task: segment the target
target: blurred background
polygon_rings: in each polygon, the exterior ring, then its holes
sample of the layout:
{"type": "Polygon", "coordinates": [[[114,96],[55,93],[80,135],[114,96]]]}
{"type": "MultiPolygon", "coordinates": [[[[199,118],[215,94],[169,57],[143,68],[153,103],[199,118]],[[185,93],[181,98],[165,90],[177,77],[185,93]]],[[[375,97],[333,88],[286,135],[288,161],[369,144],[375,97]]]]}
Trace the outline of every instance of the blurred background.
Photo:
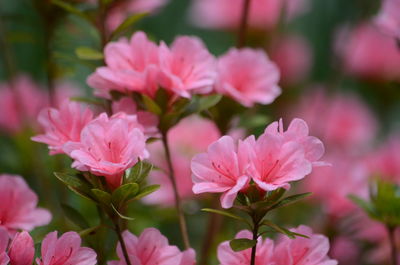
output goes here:
{"type": "MultiPolygon", "coordinates": [[[[291,0],[293,8],[252,15],[261,17],[260,21],[250,19],[247,46],[266,50],[269,57],[280,67],[282,95],[270,105],[256,107],[242,111],[235,121],[242,134],[260,134],[269,122],[282,118],[286,127],[293,117],[303,118],[308,122],[311,134],[321,138],[327,147],[324,160],[333,164],[332,168],[320,168],[294,188],[298,191],[310,191],[314,193],[310,199],[278,211],[271,218],[289,227],[305,224],[331,238],[331,256],[339,260],[341,264],[389,264],[390,249],[385,225],[370,218],[347,197],[351,194],[367,199],[372,176],[378,175],[396,186],[400,181],[400,84],[400,50],[394,38],[381,31],[374,22],[382,3],[376,0],[291,0]]],[[[62,155],[49,156],[46,146],[31,141],[30,137],[39,132],[36,119],[40,109],[50,104],[48,95],[53,94],[52,104],[63,97],[69,96],[92,97],[92,89],[86,85],[86,77],[103,63],[99,54],[105,44],[95,27],[81,15],[96,16],[99,12],[94,1],[65,0],[54,5],[45,0],[0,0],[0,172],[21,175],[38,194],[40,205],[51,210],[54,219],[49,226],[38,228],[32,232],[37,243],[49,231],[80,230],[64,216],[60,203],[72,206],[85,215],[94,226],[97,222],[96,206],[72,193],[53,176],[53,172],[69,168],[71,161],[62,155]]],[[[218,57],[237,43],[237,27],[216,18],[234,16],[234,10],[227,11],[222,7],[201,7],[201,0],[170,0],[123,32],[128,38],[135,30],[143,30],[154,40],[169,43],[178,35],[195,35],[202,39],[213,54],[218,57]]],[[[216,203],[212,196],[195,197],[187,187],[181,187],[192,244],[197,251],[197,257],[209,256],[209,264],[217,264],[216,248],[219,243],[232,238],[237,231],[243,228],[233,221],[221,218],[210,218],[210,214],[199,211],[216,203]],[[214,242],[208,245],[203,243],[211,226],[218,229],[212,230],[216,235],[214,242]]],[[[170,205],[156,199],[132,204],[128,214],[136,219],[128,224],[131,231],[138,233],[147,227],[157,227],[174,244],[181,246],[175,211],[170,205]]],[[[99,264],[114,257],[116,237],[105,230],[102,234],[104,245],[92,235],[85,236],[86,243],[104,252],[99,264]]],[[[203,119],[204,124],[196,131],[200,134],[208,134],[215,128],[203,119]]],[[[187,130],[191,123],[179,124],[190,142],[195,136],[193,131],[187,130]]],[[[120,24],[129,13],[125,11],[120,20],[106,22],[110,30],[120,24]]],[[[190,172],[184,166],[181,177],[190,181],[190,172]]],[[[155,175],[150,181],[158,182],[155,175]]]]}

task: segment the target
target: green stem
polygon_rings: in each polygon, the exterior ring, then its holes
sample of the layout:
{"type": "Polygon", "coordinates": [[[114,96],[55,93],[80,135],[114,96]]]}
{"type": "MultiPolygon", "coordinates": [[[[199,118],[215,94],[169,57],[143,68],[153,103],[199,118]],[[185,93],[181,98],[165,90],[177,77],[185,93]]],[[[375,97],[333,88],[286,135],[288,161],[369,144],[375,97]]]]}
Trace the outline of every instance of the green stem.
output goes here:
{"type": "MultiPolygon", "coordinates": [[[[253,235],[252,239],[257,241],[258,237],[259,222],[254,219],[256,218],[253,218],[253,235]]],[[[251,260],[250,265],[255,265],[256,263],[256,259],[257,243],[252,247],[251,256],[251,260]]]]}
{"type": "Polygon", "coordinates": [[[391,261],[393,265],[397,265],[397,253],[395,237],[395,227],[391,226],[387,226],[387,230],[388,230],[390,244],[391,250],[391,261]]]}
{"type": "Polygon", "coordinates": [[[128,254],[125,242],[121,232],[121,229],[119,224],[119,220],[115,221],[115,231],[118,237],[119,241],[120,242],[122,251],[127,265],[131,265],[130,259],[129,258],[129,254],[128,254]]]}
{"type": "Polygon", "coordinates": [[[189,249],[190,245],[186,222],[185,217],[183,213],[179,194],[177,186],[173,167],[172,163],[171,154],[167,138],[166,132],[162,132],[162,141],[164,148],[167,162],[168,166],[168,176],[172,184],[173,188],[174,195],[175,201],[175,208],[176,208],[179,220],[179,225],[182,238],[185,249],[189,249]]]}
{"type": "Polygon", "coordinates": [[[244,46],[245,46],[247,37],[248,20],[251,1],[252,0],[243,0],[243,5],[240,23],[239,27],[238,38],[237,47],[240,48],[244,46]]]}

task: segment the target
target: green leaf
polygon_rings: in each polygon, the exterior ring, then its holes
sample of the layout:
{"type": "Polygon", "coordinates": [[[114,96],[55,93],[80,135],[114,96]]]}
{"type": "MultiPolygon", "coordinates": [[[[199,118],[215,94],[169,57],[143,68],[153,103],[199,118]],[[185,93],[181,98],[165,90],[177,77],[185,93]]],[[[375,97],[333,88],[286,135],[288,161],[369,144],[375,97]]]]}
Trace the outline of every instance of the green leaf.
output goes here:
{"type": "Polygon", "coordinates": [[[313,193],[309,192],[307,193],[305,193],[293,195],[285,198],[280,201],[271,207],[271,209],[274,209],[286,206],[296,202],[309,196],[313,193]]]}
{"type": "Polygon", "coordinates": [[[160,107],[154,100],[147,96],[143,94],[142,97],[143,102],[145,105],[146,109],[150,112],[154,113],[154,114],[158,115],[162,114],[162,109],[160,107]]]}
{"type": "Polygon", "coordinates": [[[287,229],[276,224],[269,220],[263,220],[261,224],[269,227],[276,231],[276,232],[284,234],[290,238],[293,239],[297,236],[308,238],[309,238],[308,236],[294,232],[291,231],[287,229]]]}
{"type": "Polygon", "coordinates": [[[78,232],[81,237],[84,237],[91,234],[95,231],[101,228],[101,225],[96,226],[92,227],[79,231],[80,232],[78,232]]]}
{"type": "Polygon", "coordinates": [[[93,105],[104,106],[104,102],[101,100],[93,98],[85,97],[71,97],[70,100],[73,101],[85,103],[93,105]]]}
{"type": "Polygon", "coordinates": [[[60,0],[52,0],[52,4],[53,4],[63,9],[68,12],[76,15],[88,21],[90,21],[90,18],[83,12],[78,9],[72,5],[64,1],[60,0]]]}
{"type": "Polygon", "coordinates": [[[101,60],[105,57],[104,56],[101,52],[91,48],[87,47],[79,47],[75,49],[75,53],[79,59],[88,60],[101,60]]]}
{"type": "Polygon", "coordinates": [[[64,214],[68,220],[69,220],[74,224],[81,228],[81,229],[85,229],[89,227],[89,224],[83,216],[75,209],[70,206],[65,204],[61,204],[61,209],[62,209],[64,214]]]}
{"type": "Polygon", "coordinates": [[[115,190],[113,191],[111,201],[112,199],[112,204],[116,206],[119,209],[123,203],[132,199],[133,199],[138,192],[139,190],[139,185],[136,183],[130,183],[122,185],[115,190]]]}
{"type": "Polygon", "coordinates": [[[125,31],[131,27],[136,23],[149,14],[147,13],[137,13],[127,17],[111,34],[110,39],[113,39],[118,36],[125,32],[125,31]]]}
{"type": "Polygon", "coordinates": [[[111,203],[111,195],[108,193],[99,189],[91,189],[92,194],[94,195],[98,202],[102,203],[103,204],[109,206],[111,203]]]}
{"type": "Polygon", "coordinates": [[[140,183],[144,180],[143,179],[147,177],[150,172],[153,168],[153,165],[147,162],[143,161],[140,161],[134,165],[130,170],[128,176],[126,180],[127,183],[140,183]]]}
{"type": "Polygon", "coordinates": [[[134,218],[126,216],[122,214],[117,210],[113,204],[111,204],[111,206],[115,213],[117,213],[117,215],[121,218],[129,221],[133,221],[134,219],[134,218]]]}
{"type": "Polygon", "coordinates": [[[208,109],[214,106],[219,103],[222,98],[222,95],[220,94],[214,94],[216,95],[204,96],[200,97],[199,102],[199,106],[197,111],[200,112],[208,109]]]}
{"type": "Polygon", "coordinates": [[[231,249],[236,252],[245,250],[251,248],[257,244],[257,242],[258,241],[245,238],[241,238],[237,239],[234,239],[229,242],[231,249]]]}
{"type": "Polygon", "coordinates": [[[160,185],[151,185],[146,187],[141,190],[140,191],[135,197],[135,201],[136,200],[140,199],[156,191],[160,188],[160,185]]]}
{"type": "Polygon", "coordinates": [[[374,218],[378,217],[376,215],[376,214],[375,210],[372,204],[369,203],[369,202],[362,199],[354,195],[349,195],[348,198],[354,203],[361,208],[370,216],[374,218]]]}
{"type": "Polygon", "coordinates": [[[240,216],[234,214],[230,212],[224,210],[220,210],[208,208],[203,208],[202,211],[207,212],[218,214],[235,219],[245,223],[251,227],[253,226],[244,218],[240,216]]]}
{"type": "Polygon", "coordinates": [[[80,178],[76,175],[68,173],[56,172],[54,172],[54,175],[69,188],[77,194],[91,200],[93,200],[93,198],[91,194],[91,188],[88,183],[80,178]]]}

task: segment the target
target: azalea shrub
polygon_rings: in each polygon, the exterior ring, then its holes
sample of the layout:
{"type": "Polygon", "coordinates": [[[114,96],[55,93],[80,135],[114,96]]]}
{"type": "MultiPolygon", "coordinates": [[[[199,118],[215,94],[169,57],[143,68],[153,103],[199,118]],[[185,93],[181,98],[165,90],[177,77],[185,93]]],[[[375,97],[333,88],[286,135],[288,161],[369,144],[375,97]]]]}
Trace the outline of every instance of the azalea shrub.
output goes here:
{"type": "Polygon", "coordinates": [[[0,265],[244,265],[400,265],[400,135],[399,131],[400,89],[400,0],[365,1],[273,0],[7,0],[0,3],[0,214],[0,265]]]}

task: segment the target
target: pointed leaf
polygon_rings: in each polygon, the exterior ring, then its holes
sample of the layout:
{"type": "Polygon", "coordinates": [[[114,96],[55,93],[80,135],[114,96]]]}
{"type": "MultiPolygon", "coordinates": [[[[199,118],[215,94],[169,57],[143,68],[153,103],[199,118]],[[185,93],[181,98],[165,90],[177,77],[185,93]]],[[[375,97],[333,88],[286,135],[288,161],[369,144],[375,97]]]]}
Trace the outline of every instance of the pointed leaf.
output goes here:
{"type": "Polygon", "coordinates": [[[139,185],[136,183],[129,183],[119,186],[112,194],[112,203],[119,209],[123,203],[132,199],[133,199],[138,192],[139,190],[139,185]]]}
{"type": "Polygon", "coordinates": [[[307,197],[311,195],[313,193],[309,192],[307,193],[305,193],[293,195],[285,198],[280,201],[271,207],[271,209],[274,209],[289,205],[307,197]]]}
{"type": "Polygon", "coordinates": [[[151,185],[146,187],[141,190],[140,191],[135,197],[134,199],[137,200],[142,198],[156,191],[160,188],[160,185],[151,185]]]}
{"type": "Polygon", "coordinates": [[[231,249],[236,252],[245,250],[251,248],[257,244],[257,242],[258,241],[245,238],[241,238],[237,239],[234,239],[229,242],[231,249]]]}
{"type": "Polygon", "coordinates": [[[199,100],[199,106],[197,111],[200,112],[208,109],[214,106],[219,103],[219,102],[222,98],[222,95],[220,94],[213,94],[215,95],[206,96],[202,96],[199,100]]]}
{"type": "Polygon", "coordinates": [[[142,161],[140,161],[134,165],[135,166],[130,169],[128,176],[126,180],[127,183],[141,183],[144,178],[148,176],[153,167],[153,165],[149,163],[142,161]]]}
{"type": "Polygon", "coordinates": [[[111,34],[111,35],[110,39],[114,39],[116,37],[122,34],[136,23],[149,14],[147,13],[137,13],[127,17],[111,34]]]}
{"type": "Polygon", "coordinates": [[[224,210],[220,210],[208,208],[203,208],[202,211],[207,212],[213,213],[221,215],[235,219],[247,223],[245,224],[250,224],[247,220],[242,217],[229,212],[224,210]]]}
{"type": "Polygon", "coordinates": [[[263,220],[261,224],[269,227],[276,231],[276,232],[284,234],[290,238],[293,239],[297,236],[308,238],[309,238],[308,236],[294,232],[291,231],[287,229],[276,224],[269,220],[263,220]]]}
{"type": "Polygon", "coordinates": [[[92,194],[94,195],[98,202],[102,203],[107,206],[111,204],[111,195],[108,193],[99,189],[91,189],[92,194]]]}
{"type": "Polygon", "coordinates": [[[79,16],[84,19],[88,21],[90,21],[90,18],[83,12],[78,9],[72,5],[64,1],[60,0],[52,0],[52,4],[53,4],[63,9],[68,12],[76,15],[79,16]]]}
{"type": "Polygon", "coordinates": [[[111,204],[111,206],[115,213],[117,213],[117,215],[121,218],[129,221],[133,221],[134,219],[134,218],[126,216],[122,214],[117,210],[113,204],[111,204]]]}
{"type": "Polygon", "coordinates": [[[101,100],[93,98],[85,97],[71,97],[70,100],[73,101],[85,103],[93,105],[104,106],[104,102],[101,100]]]}
{"type": "Polygon", "coordinates": [[[349,195],[348,198],[354,203],[366,212],[370,217],[377,218],[376,212],[373,205],[367,201],[364,200],[354,195],[349,195]]]}
{"type": "Polygon", "coordinates": [[[78,232],[81,237],[87,236],[87,235],[91,234],[97,230],[101,228],[101,225],[99,225],[97,226],[91,227],[80,231],[78,232]]]}
{"type": "Polygon", "coordinates": [[[160,115],[162,112],[162,110],[154,100],[149,97],[145,95],[142,95],[142,99],[145,106],[148,111],[157,115],[160,115]]]}
{"type": "Polygon", "coordinates": [[[89,47],[78,47],[77,49],[76,47],[75,53],[79,59],[86,60],[101,60],[105,57],[104,56],[101,52],[96,50],[89,47]]]}
{"type": "Polygon", "coordinates": [[[91,188],[88,183],[80,178],[76,175],[68,173],[56,172],[54,172],[54,175],[62,182],[66,185],[73,191],[79,195],[91,200],[93,200],[93,197],[90,190],[91,188]]]}
{"type": "Polygon", "coordinates": [[[81,229],[85,229],[89,227],[89,224],[83,216],[75,209],[70,206],[65,204],[61,204],[61,207],[65,216],[69,220],[74,224],[81,228],[81,229]]]}

